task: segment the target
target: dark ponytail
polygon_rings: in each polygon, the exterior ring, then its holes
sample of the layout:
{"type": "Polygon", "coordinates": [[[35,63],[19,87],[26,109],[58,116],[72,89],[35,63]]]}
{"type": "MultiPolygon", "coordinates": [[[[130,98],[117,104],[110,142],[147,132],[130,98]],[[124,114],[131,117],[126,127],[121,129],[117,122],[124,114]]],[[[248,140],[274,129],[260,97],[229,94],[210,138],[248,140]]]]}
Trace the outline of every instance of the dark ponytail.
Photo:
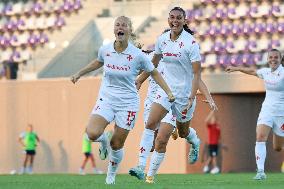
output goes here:
{"type": "Polygon", "coordinates": [[[189,28],[187,24],[183,25],[183,28],[184,30],[192,35],[194,35],[194,32],[190,29],[189,28]]]}
{"type": "MultiPolygon", "coordinates": [[[[186,12],[184,11],[185,10],[180,7],[174,7],[173,10],[172,8],[170,12],[176,10],[182,12],[182,13],[184,17],[185,20],[186,18],[186,12]]],[[[194,35],[194,32],[190,29],[189,28],[187,24],[183,25],[183,28],[184,30],[192,35],[194,35]]]]}

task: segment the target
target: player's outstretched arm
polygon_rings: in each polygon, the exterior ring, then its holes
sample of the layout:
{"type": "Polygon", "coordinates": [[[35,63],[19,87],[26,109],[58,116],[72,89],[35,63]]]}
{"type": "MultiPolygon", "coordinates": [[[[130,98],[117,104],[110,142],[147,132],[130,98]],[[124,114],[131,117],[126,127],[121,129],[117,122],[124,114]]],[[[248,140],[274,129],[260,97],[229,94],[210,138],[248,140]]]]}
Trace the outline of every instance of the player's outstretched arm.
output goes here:
{"type": "Polygon", "coordinates": [[[246,74],[250,75],[257,76],[256,69],[252,68],[236,67],[232,66],[228,66],[226,69],[226,72],[230,73],[232,72],[239,71],[246,74]]]}
{"type": "Polygon", "coordinates": [[[80,78],[82,76],[88,73],[96,70],[103,66],[103,63],[98,61],[99,60],[95,60],[89,64],[85,67],[75,74],[71,76],[70,80],[75,84],[80,78]]]}
{"type": "Polygon", "coordinates": [[[218,109],[217,105],[216,105],[214,100],[211,95],[209,90],[208,89],[206,85],[201,78],[199,85],[199,91],[205,96],[206,100],[203,101],[207,103],[208,103],[210,107],[210,109],[214,111],[218,110],[218,109]]]}

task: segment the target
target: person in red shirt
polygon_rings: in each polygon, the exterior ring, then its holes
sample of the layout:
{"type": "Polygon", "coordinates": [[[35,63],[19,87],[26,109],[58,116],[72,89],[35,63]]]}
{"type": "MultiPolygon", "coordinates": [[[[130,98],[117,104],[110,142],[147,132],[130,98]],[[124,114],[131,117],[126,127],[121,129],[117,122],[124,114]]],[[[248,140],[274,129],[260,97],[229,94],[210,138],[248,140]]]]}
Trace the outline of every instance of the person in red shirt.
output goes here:
{"type": "Polygon", "coordinates": [[[212,168],[210,172],[212,174],[216,174],[220,172],[220,170],[217,164],[217,158],[220,140],[221,136],[220,135],[221,133],[219,125],[217,119],[216,113],[213,111],[212,110],[205,120],[207,126],[208,134],[208,150],[209,154],[208,158],[205,163],[203,170],[204,173],[208,173],[210,169],[210,164],[212,168]]]}

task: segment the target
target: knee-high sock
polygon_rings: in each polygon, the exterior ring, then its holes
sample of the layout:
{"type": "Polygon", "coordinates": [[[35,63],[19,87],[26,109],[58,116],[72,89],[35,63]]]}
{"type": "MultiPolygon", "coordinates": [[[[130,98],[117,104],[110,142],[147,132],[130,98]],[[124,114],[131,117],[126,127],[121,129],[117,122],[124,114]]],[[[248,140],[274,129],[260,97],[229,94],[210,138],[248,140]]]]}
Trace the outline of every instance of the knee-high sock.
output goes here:
{"type": "Polygon", "coordinates": [[[187,142],[189,143],[196,144],[197,143],[199,139],[196,132],[193,128],[190,127],[189,129],[189,133],[187,137],[186,138],[187,142]]]}
{"type": "Polygon", "coordinates": [[[147,176],[154,176],[157,172],[164,158],[165,154],[166,153],[159,153],[155,151],[154,151],[151,157],[150,166],[148,171],[147,176]]]}
{"type": "Polygon", "coordinates": [[[122,160],[124,153],[123,147],[122,149],[116,150],[116,151],[111,149],[110,152],[109,161],[108,170],[107,174],[110,175],[108,174],[116,175],[116,173],[120,163],[122,160]]]}
{"type": "Polygon", "coordinates": [[[256,142],[255,147],[255,155],[257,167],[258,170],[264,170],[264,166],[266,157],[266,142],[256,142]]]}
{"type": "Polygon", "coordinates": [[[97,142],[101,142],[102,147],[106,149],[108,146],[108,141],[107,137],[105,133],[103,133],[99,138],[94,141],[97,142]]]}
{"type": "Polygon", "coordinates": [[[149,156],[150,152],[151,149],[153,145],[154,135],[154,131],[149,129],[144,129],[140,144],[139,160],[139,164],[137,164],[143,168],[145,168],[148,156],[149,156]]]}

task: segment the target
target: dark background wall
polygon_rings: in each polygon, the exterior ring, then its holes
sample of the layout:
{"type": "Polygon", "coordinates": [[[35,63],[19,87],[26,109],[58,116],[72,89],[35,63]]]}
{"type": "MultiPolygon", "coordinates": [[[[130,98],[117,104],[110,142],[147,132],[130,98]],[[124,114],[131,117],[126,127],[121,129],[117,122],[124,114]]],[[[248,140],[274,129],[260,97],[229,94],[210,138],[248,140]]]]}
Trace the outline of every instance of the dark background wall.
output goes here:
{"type": "MultiPolygon", "coordinates": [[[[222,172],[248,172],[255,171],[256,168],[254,151],[256,134],[256,125],[259,112],[266,93],[236,93],[234,94],[221,94],[213,95],[219,109],[217,113],[221,130],[222,142],[228,149],[221,150],[222,160],[222,172]]],[[[202,140],[202,151],[207,140],[207,132],[206,125],[204,121],[206,117],[209,113],[209,109],[207,104],[201,101],[204,97],[200,95],[194,117],[192,121],[192,127],[196,129],[202,140]]],[[[272,131],[267,144],[267,156],[266,167],[267,171],[279,172],[282,160],[281,153],[273,151],[272,146],[272,131]]],[[[187,170],[189,172],[194,172],[198,170],[200,171],[201,162],[198,162],[195,166],[188,165],[187,170]]]]}

